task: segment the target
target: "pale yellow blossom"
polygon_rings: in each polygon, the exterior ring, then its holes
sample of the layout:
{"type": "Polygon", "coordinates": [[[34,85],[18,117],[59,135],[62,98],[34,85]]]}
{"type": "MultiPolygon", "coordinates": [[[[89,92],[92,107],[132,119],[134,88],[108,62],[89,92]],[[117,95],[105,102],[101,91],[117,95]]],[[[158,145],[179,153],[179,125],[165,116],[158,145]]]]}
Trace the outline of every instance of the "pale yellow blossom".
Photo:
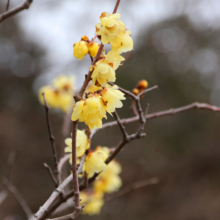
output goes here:
{"type": "MultiPolygon", "coordinates": [[[[90,141],[87,136],[84,130],[77,130],[76,139],[76,149],[77,157],[79,157],[83,156],[86,150],[89,149],[90,145],[90,141]]],[[[65,152],[68,153],[72,153],[72,138],[67,138],[65,141],[65,142],[67,146],[65,149],[65,152]]]]}
{"type": "Polygon", "coordinates": [[[98,214],[100,213],[101,209],[104,204],[103,193],[99,192],[94,192],[91,194],[86,193],[84,192],[80,192],[80,199],[81,199],[80,203],[81,207],[84,203],[86,205],[83,210],[82,213],[83,214],[93,215],[98,214]]]}
{"type": "Polygon", "coordinates": [[[85,161],[84,170],[87,174],[89,179],[90,178],[96,173],[99,173],[105,170],[107,165],[105,164],[105,160],[107,159],[109,152],[107,148],[103,148],[99,147],[94,151],[91,151],[87,156],[85,161]]]}
{"type": "Polygon", "coordinates": [[[109,81],[114,82],[115,82],[116,78],[115,75],[115,71],[111,65],[104,60],[101,60],[96,63],[96,64],[92,74],[92,80],[95,85],[97,83],[103,87],[105,87],[109,81]]]}
{"type": "Polygon", "coordinates": [[[120,91],[119,91],[117,86],[115,84],[114,86],[106,88],[101,91],[101,94],[103,99],[106,104],[105,107],[107,112],[111,114],[111,113],[115,111],[115,108],[121,108],[123,105],[121,101],[121,100],[125,100],[124,94],[120,91]]]}

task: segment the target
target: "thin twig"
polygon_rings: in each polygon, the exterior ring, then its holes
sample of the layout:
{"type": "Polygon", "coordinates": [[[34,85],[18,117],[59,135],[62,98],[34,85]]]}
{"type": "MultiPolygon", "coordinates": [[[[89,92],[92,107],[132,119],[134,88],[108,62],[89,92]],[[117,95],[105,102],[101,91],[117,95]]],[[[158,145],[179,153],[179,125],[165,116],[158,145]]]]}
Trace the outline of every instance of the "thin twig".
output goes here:
{"type": "Polygon", "coordinates": [[[2,181],[2,182],[5,186],[13,195],[17,201],[18,202],[25,213],[28,219],[29,218],[32,216],[32,212],[28,205],[17,189],[7,178],[4,178],[2,181]]]}
{"type": "Polygon", "coordinates": [[[78,121],[73,121],[72,138],[72,167],[73,181],[74,199],[75,206],[74,211],[72,215],[72,219],[74,219],[78,216],[82,209],[81,208],[80,203],[79,186],[77,171],[78,167],[77,166],[77,161],[76,144],[76,135],[77,131],[78,121]]]}
{"type": "Polygon", "coordinates": [[[124,138],[126,139],[128,136],[128,135],[124,126],[121,122],[121,121],[118,115],[116,109],[114,113],[113,114],[113,115],[115,118],[115,119],[117,122],[122,133],[124,138]]]}
{"type": "MultiPolygon", "coordinates": [[[[43,92],[42,95],[44,100],[44,104],[46,115],[46,120],[49,134],[49,138],[51,145],[53,154],[54,164],[54,170],[55,176],[58,182],[58,165],[57,152],[55,144],[55,139],[53,135],[52,129],[50,121],[49,112],[49,107],[46,100],[45,95],[43,92]]],[[[59,185],[59,182],[58,183],[59,185]]]]}
{"type": "Polygon", "coordinates": [[[12,150],[9,155],[7,162],[7,172],[6,177],[7,177],[9,181],[11,181],[12,175],[12,169],[16,155],[16,152],[12,150]]]}
{"type": "Polygon", "coordinates": [[[112,194],[106,198],[105,197],[105,201],[110,201],[114,199],[118,198],[127,194],[135,190],[142,188],[146,186],[157,184],[159,181],[159,179],[155,177],[154,178],[146,179],[148,180],[143,180],[135,182],[128,186],[123,188],[119,191],[113,194],[112,194]]]}
{"type": "Polygon", "coordinates": [[[7,0],[6,9],[6,11],[8,11],[10,4],[10,0],[7,0]]]}
{"type": "Polygon", "coordinates": [[[24,3],[19,6],[12,8],[12,9],[5,12],[0,15],[0,23],[4,20],[12,16],[25,9],[29,9],[30,6],[33,1],[34,0],[26,0],[24,3]]]}
{"type": "Polygon", "coordinates": [[[5,201],[8,196],[8,192],[6,190],[2,190],[0,193],[0,205],[5,201]]]}
{"type": "Polygon", "coordinates": [[[113,11],[113,14],[117,12],[118,7],[120,3],[120,0],[117,0],[115,7],[113,11]]]}
{"type": "Polygon", "coordinates": [[[51,178],[55,185],[55,187],[58,187],[58,184],[56,179],[54,175],[50,166],[46,163],[44,163],[45,168],[47,169],[49,173],[51,178]]]}

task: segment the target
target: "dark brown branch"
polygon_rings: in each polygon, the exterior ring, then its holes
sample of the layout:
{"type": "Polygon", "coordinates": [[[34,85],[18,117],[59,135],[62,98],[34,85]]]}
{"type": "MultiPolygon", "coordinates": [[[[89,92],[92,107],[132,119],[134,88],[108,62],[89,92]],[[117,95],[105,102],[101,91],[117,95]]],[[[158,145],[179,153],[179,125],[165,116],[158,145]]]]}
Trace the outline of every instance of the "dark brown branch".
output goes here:
{"type": "Polygon", "coordinates": [[[12,9],[5,12],[0,15],[0,23],[4,20],[12,16],[25,9],[28,9],[33,1],[34,0],[26,0],[23,4],[12,9]]]}
{"type": "Polygon", "coordinates": [[[127,194],[135,190],[142,188],[146,186],[157,184],[159,181],[159,179],[155,177],[154,178],[146,179],[148,180],[143,180],[136,182],[135,182],[128,186],[123,188],[119,191],[115,193],[110,195],[106,198],[105,197],[105,201],[110,201],[114,199],[118,198],[127,194]]]}
{"type": "Polygon", "coordinates": [[[113,14],[117,12],[118,7],[120,3],[120,0],[117,0],[115,7],[113,11],[113,14]]]}
{"type": "MultiPolygon", "coordinates": [[[[52,129],[50,121],[49,112],[49,107],[46,100],[45,95],[43,92],[42,95],[44,100],[44,104],[46,115],[46,120],[49,134],[49,138],[51,145],[53,154],[54,164],[54,170],[55,176],[58,182],[58,165],[57,152],[55,144],[55,139],[53,135],[52,129]]],[[[59,185],[59,182],[58,183],[59,185]]]]}
{"type": "Polygon", "coordinates": [[[118,115],[116,109],[114,113],[113,112],[113,116],[114,116],[116,121],[117,121],[119,127],[123,135],[123,137],[125,140],[128,136],[127,132],[123,124],[122,124],[120,119],[118,115]]]}
{"type": "Polygon", "coordinates": [[[48,174],[49,173],[51,178],[55,185],[55,187],[58,187],[58,184],[56,179],[54,175],[50,166],[46,163],[44,163],[45,168],[48,170],[48,174]]]}
{"type": "Polygon", "coordinates": [[[10,4],[10,0],[7,0],[6,9],[6,11],[8,11],[10,4]]]}
{"type": "MultiPolygon", "coordinates": [[[[220,111],[220,107],[215,106],[204,103],[200,103],[196,102],[182,107],[176,108],[172,108],[168,110],[160,111],[155,113],[147,114],[149,115],[145,116],[146,120],[149,120],[155,118],[169,115],[173,115],[178,113],[193,109],[204,109],[214,111],[220,111]]],[[[117,125],[117,122],[115,121],[111,121],[113,122],[110,122],[103,124],[102,128],[93,130],[91,134],[91,137],[98,131],[102,129],[103,129],[117,125]]],[[[139,118],[138,116],[134,116],[129,118],[121,119],[121,123],[126,124],[134,122],[139,120],[139,118]]]]}
{"type": "Polygon", "coordinates": [[[29,218],[32,216],[32,212],[31,210],[24,199],[19,192],[15,186],[6,178],[5,177],[2,181],[2,182],[5,186],[13,195],[17,201],[18,202],[25,213],[28,219],[29,218]]]}

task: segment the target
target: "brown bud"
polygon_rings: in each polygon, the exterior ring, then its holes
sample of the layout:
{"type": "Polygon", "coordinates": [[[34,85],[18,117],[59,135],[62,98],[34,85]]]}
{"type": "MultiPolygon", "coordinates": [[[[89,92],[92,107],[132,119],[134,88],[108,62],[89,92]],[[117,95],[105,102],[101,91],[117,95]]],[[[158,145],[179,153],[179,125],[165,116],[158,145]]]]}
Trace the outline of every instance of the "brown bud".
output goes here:
{"type": "Polygon", "coordinates": [[[148,86],[148,82],[147,81],[143,79],[144,80],[139,81],[137,87],[139,90],[142,90],[147,88],[148,86]]]}
{"type": "Polygon", "coordinates": [[[89,41],[89,38],[85,35],[84,34],[81,38],[82,41],[89,41]]]}
{"type": "Polygon", "coordinates": [[[139,94],[139,90],[136,88],[135,87],[132,91],[133,94],[138,95],[139,94]]]}

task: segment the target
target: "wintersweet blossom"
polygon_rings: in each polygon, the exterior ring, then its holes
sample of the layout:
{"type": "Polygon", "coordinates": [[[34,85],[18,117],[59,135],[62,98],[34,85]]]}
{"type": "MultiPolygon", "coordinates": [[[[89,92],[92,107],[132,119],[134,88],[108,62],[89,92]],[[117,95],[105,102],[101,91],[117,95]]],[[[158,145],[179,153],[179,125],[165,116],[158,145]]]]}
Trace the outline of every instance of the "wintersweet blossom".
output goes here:
{"type": "Polygon", "coordinates": [[[111,193],[116,191],[121,187],[122,183],[121,179],[119,176],[119,175],[121,171],[121,167],[119,163],[114,160],[107,165],[107,169],[99,175],[99,178],[95,181],[93,186],[95,191],[97,191],[105,193],[111,193]]]}
{"type": "Polygon", "coordinates": [[[125,29],[125,26],[123,22],[118,19],[122,16],[118,13],[110,15],[109,13],[105,12],[103,12],[100,17],[100,23],[96,24],[96,34],[100,36],[101,36],[101,40],[104,45],[110,43],[112,51],[113,51],[119,54],[123,52],[125,52],[129,51],[133,49],[133,41],[131,37],[130,38],[131,33],[129,30],[125,29]]]}
{"type": "Polygon", "coordinates": [[[73,113],[71,119],[74,121],[78,120],[81,122],[85,122],[86,125],[88,125],[90,129],[100,128],[102,125],[102,118],[105,117],[106,113],[104,105],[100,95],[96,94],[94,95],[92,95],[86,99],[77,102],[73,109],[73,113]]]}
{"type": "Polygon", "coordinates": [[[115,40],[115,37],[119,34],[124,30],[125,30],[125,26],[123,22],[118,19],[122,16],[118,13],[117,13],[110,15],[109,13],[105,12],[103,12],[100,17],[100,23],[96,24],[96,34],[100,36],[101,36],[101,40],[104,45],[110,43],[115,40]]]}
{"type": "Polygon", "coordinates": [[[102,98],[105,103],[105,108],[107,112],[111,114],[112,113],[115,111],[115,108],[121,108],[123,105],[121,101],[121,100],[125,100],[124,94],[120,91],[119,91],[117,86],[115,85],[111,87],[107,87],[100,92],[102,96],[102,98]]]}
{"type": "MultiPolygon", "coordinates": [[[[90,145],[90,141],[87,136],[84,130],[77,130],[76,139],[76,149],[77,157],[79,157],[83,156],[86,150],[89,149],[90,145]]],[[[68,138],[65,140],[65,144],[68,146],[65,148],[65,152],[68,153],[72,153],[72,138],[68,138]]]]}
{"type": "Polygon", "coordinates": [[[115,71],[111,65],[104,60],[99,60],[94,67],[94,69],[92,75],[92,80],[94,84],[98,84],[97,83],[103,87],[105,87],[109,81],[114,82],[115,82],[116,77],[115,76],[115,71]]]}
{"type": "Polygon", "coordinates": [[[99,214],[101,209],[104,204],[103,193],[99,192],[94,192],[89,194],[89,193],[84,192],[80,192],[80,200],[81,198],[80,204],[81,206],[85,204],[86,205],[83,209],[82,214],[87,214],[92,215],[99,214]]]}
{"type": "Polygon", "coordinates": [[[130,30],[124,30],[121,34],[116,37],[114,42],[111,43],[111,50],[115,52],[116,53],[120,54],[124,52],[131,51],[133,48],[133,41],[131,37],[130,38],[131,32],[130,30]]]}
{"type": "Polygon", "coordinates": [[[123,57],[113,51],[109,51],[106,56],[105,58],[106,62],[114,64],[113,65],[113,69],[116,70],[121,64],[121,62],[125,60],[123,57]]]}
{"type": "Polygon", "coordinates": [[[92,55],[90,56],[95,57],[97,53],[99,48],[99,44],[95,42],[91,42],[93,41],[89,42],[88,47],[88,51],[89,55],[92,55]]]}
{"type": "Polygon", "coordinates": [[[80,42],[76,42],[73,46],[73,53],[74,57],[80,59],[78,60],[82,60],[84,57],[88,52],[88,43],[85,41],[78,41],[80,42]]]}
{"type": "Polygon", "coordinates": [[[72,75],[69,76],[64,74],[62,74],[58,76],[54,79],[52,84],[54,88],[55,88],[60,91],[68,92],[72,93],[74,90],[75,81],[75,77],[72,75]]]}
{"type": "Polygon", "coordinates": [[[42,94],[43,93],[45,94],[45,98],[47,102],[48,105],[52,108],[58,108],[62,110],[63,112],[67,112],[73,104],[74,100],[73,101],[74,90],[74,86],[75,78],[72,76],[67,76],[63,74],[54,79],[52,85],[44,86],[40,88],[39,93],[39,101],[43,104],[44,104],[44,100],[42,94]]]}
{"type": "Polygon", "coordinates": [[[105,170],[107,165],[105,164],[105,160],[107,159],[109,152],[108,148],[104,147],[97,147],[95,151],[91,151],[87,156],[85,161],[84,170],[87,174],[89,179],[90,178],[96,173],[99,173],[105,170]]]}

